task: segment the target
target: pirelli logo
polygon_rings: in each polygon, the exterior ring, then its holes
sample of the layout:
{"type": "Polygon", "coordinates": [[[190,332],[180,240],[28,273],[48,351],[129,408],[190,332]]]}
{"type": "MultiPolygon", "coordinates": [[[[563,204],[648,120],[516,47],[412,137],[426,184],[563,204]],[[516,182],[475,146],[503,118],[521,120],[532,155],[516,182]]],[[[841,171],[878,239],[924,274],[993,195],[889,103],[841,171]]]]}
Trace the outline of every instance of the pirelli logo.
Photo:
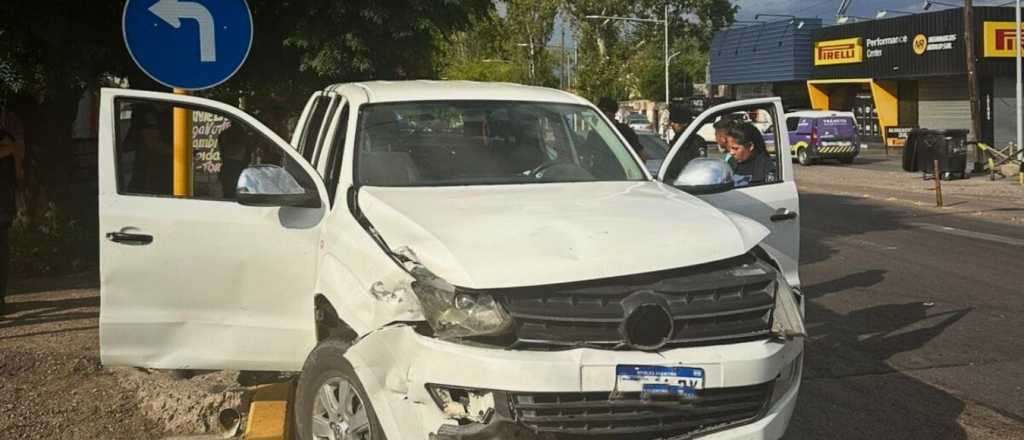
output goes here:
{"type": "Polygon", "coordinates": [[[1016,47],[1015,43],[1016,37],[1015,26],[1015,22],[984,22],[984,57],[1016,57],[1016,47]]]}
{"type": "Polygon", "coordinates": [[[815,43],[814,58],[814,63],[816,66],[823,65],[833,65],[859,63],[863,61],[863,48],[860,37],[838,40],[823,41],[815,43]]]}

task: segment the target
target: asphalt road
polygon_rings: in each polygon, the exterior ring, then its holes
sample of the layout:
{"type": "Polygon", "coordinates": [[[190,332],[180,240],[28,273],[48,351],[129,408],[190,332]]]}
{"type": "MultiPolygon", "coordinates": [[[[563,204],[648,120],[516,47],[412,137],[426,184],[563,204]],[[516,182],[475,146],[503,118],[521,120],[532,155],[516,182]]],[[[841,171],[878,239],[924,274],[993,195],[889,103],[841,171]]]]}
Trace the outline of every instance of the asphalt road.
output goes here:
{"type": "Polygon", "coordinates": [[[802,191],[801,274],[807,305],[809,339],[799,404],[787,439],[1024,439],[1024,228],[858,198],[802,191]]]}

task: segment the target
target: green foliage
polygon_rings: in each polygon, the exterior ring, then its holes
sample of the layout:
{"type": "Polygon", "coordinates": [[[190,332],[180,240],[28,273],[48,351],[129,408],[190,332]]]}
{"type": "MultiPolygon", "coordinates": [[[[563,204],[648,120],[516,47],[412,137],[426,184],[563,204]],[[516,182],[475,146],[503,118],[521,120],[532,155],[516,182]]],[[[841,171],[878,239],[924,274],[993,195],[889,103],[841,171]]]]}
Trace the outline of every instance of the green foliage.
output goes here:
{"type": "Polygon", "coordinates": [[[485,17],[474,21],[467,31],[455,34],[442,49],[443,56],[440,61],[443,78],[467,80],[513,82],[558,87],[560,81],[554,74],[554,70],[561,62],[561,48],[553,48],[548,45],[562,0],[508,0],[503,2],[504,15],[495,10],[485,17]]]}
{"type": "MultiPolygon", "coordinates": [[[[656,23],[629,23],[612,20],[607,22],[586,19],[586,15],[622,16],[664,20],[666,0],[565,0],[565,9],[573,19],[580,56],[577,92],[591,100],[604,96],[616,98],[645,98],[659,101],[664,99],[664,26],[656,23]]],[[[727,0],[668,0],[671,52],[682,51],[669,66],[672,96],[679,96],[688,92],[693,82],[703,78],[707,51],[714,32],[733,22],[737,9],[727,0]]]]}

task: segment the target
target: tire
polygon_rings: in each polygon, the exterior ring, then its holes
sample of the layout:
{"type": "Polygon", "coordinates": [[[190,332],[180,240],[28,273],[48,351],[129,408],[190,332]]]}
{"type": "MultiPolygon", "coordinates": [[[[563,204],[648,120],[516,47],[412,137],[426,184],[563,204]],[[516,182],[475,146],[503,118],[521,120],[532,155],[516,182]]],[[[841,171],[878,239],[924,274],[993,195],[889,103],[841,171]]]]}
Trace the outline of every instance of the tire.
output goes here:
{"type": "Polygon", "coordinates": [[[810,158],[807,152],[807,148],[802,148],[797,151],[797,158],[800,165],[805,166],[810,166],[814,162],[810,158]]]}
{"type": "Polygon", "coordinates": [[[293,422],[300,440],[321,440],[325,439],[346,440],[387,440],[365,390],[355,373],[352,367],[344,357],[349,344],[337,339],[328,339],[319,343],[310,354],[305,363],[296,388],[293,422]],[[324,399],[336,398],[329,402],[324,399]]]}

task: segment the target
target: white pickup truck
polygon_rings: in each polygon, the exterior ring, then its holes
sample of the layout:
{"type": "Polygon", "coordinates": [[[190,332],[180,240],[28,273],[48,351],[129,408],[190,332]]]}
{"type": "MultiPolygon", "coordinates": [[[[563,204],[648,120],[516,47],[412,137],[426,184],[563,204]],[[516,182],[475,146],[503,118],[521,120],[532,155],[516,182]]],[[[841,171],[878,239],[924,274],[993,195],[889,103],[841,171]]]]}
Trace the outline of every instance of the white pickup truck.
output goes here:
{"type": "Polygon", "coordinates": [[[301,371],[294,402],[294,429],[300,439],[652,439],[656,438],[775,439],[783,436],[795,405],[802,365],[803,304],[798,273],[798,199],[787,145],[777,149],[778,178],[770,184],[735,189],[728,165],[710,158],[680,164],[676,152],[702,121],[738,111],[769,111],[779,134],[782,108],[777,98],[736,102],[708,110],[670,152],[661,171],[653,177],[601,112],[586,100],[561,91],[507,84],[412,81],[333,85],[313,94],[289,143],[247,114],[223,103],[196,97],[121,89],[103,89],[100,125],[101,356],[104,364],[165,369],[301,371]],[[170,136],[162,122],[172,108],[192,111],[196,157],[191,196],[171,196],[170,136]]]}

